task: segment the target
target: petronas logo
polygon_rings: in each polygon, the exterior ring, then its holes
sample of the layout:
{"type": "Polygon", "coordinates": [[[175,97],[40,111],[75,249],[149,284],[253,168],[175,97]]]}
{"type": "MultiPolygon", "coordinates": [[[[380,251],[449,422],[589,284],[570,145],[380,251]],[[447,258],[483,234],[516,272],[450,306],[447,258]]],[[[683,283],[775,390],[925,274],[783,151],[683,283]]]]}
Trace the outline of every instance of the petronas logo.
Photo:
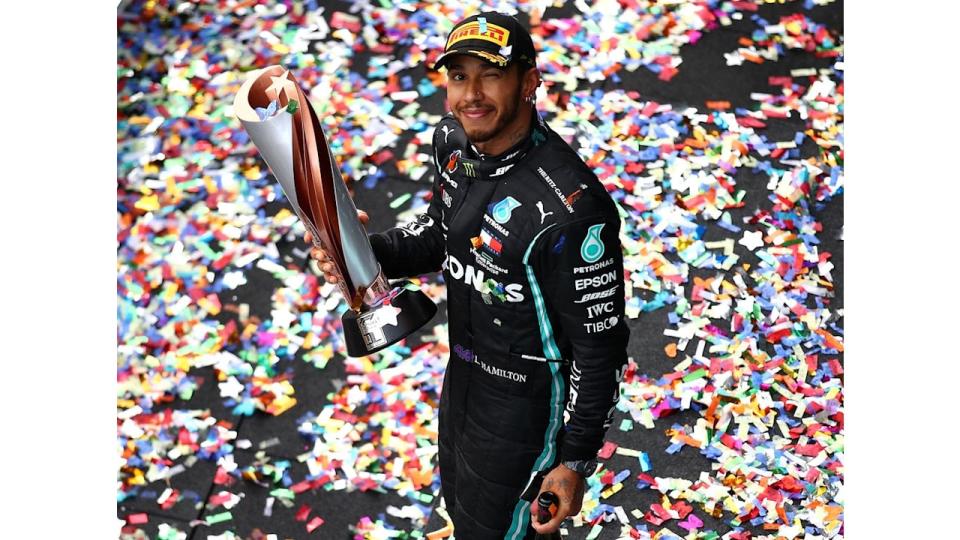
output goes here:
{"type": "Polygon", "coordinates": [[[583,260],[587,263],[594,263],[603,256],[605,248],[600,238],[600,234],[605,224],[592,225],[588,228],[587,235],[581,245],[580,252],[583,260]]]}
{"type": "Polygon", "coordinates": [[[492,216],[496,222],[503,224],[507,223],[511,217],[513,209],[521,206],[521,203],[511,196],[509,196],[502,200],[492,207],[492,216]]]}

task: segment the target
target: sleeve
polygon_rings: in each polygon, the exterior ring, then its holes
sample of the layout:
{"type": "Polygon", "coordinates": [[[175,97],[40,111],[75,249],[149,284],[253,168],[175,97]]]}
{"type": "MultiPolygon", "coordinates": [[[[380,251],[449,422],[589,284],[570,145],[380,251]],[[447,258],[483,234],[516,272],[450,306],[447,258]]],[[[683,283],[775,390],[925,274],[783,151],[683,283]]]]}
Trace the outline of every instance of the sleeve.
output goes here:
{"type": "Polygon", "coordinates": [[[619,385],[627,359],[626,351],[629,333],[625,318],[623,257],[619,237],[619,222],[614,211],[613,216],[580,219],[553,229],[544,234],[534,265],[534,272],[541,284],[548,315],[560,329],[557,335],[561,341],[564,355],[569,354],[571,359],[569,394],[564,415],[565,427],[561,456],[563,461],[595,458],[603,443],[604,434],[612,421],[613,410],[619,398],[619,385]]]}
{"type": "MultiPolygon", "coordinates": [[[[435,151],[434,162],[435,176],[432,188],[432,196],[426,213],[419,215],[410,222],[383,232],[370,234],[369,239],[375,255],[386,277],[392,279],[414,276],[440,270],[446,252],[445,245],[446,238],[442,226],[443,218],[441,204],[441,184],[443,180],[435,151]]],[[[435,130],[433,141],[434,149],[437,150],[438,138],[435,130]]]]}

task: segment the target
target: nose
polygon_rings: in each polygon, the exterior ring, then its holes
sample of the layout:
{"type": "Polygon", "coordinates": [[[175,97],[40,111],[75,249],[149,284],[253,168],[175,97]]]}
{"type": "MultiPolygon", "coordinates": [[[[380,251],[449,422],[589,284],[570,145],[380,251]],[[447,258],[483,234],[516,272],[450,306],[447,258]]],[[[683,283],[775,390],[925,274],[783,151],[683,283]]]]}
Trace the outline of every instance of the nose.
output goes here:
{"type": "Polygon", "coordinates": [[[467,87],[467,99],[472,100],[479,100],[483,98],[482,82],[479,77],[473,77],[469,79],[467,87]]]}

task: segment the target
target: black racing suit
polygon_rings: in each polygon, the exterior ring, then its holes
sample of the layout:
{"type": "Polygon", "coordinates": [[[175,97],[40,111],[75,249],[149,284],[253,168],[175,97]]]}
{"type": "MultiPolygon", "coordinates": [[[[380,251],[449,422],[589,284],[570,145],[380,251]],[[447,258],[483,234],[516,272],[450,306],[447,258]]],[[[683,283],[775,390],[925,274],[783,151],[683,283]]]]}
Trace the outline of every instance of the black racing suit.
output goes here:
{"type": "Polygon", "coordinates": [[[449,114],[439,123],[433,137],[436,177],[428,211],[410,224],[371,236],[371,243],[386,275],[391,278],[417,275],[443,269],[448,302],[450,354],[442,389],[439,417],[439,455],[442,492],[459,540],[533,537],[529,508],[543,474],[562,461],[594,458],[602,444],[618,395],[629,332],[624,315],[624,278],[617,208],[599,181],[576,153],[535,114],[530,136],[497,158],[480,156],[466,138],[461,125],[449,114]]]}

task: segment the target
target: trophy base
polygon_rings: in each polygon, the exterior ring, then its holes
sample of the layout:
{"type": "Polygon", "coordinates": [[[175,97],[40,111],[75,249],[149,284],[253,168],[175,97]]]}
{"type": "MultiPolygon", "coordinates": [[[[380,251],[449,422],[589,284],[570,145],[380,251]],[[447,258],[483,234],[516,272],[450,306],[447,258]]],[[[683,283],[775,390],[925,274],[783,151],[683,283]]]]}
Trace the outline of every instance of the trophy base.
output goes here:
{"type": "Polygon", "coordinates": [[[376,352],[393,344],[417,330],[432,318],[438,310],[436,306],[421,290],[411,290],[401,286],[393,289],[383,302],[375,306],[364,305],[359,312],[348,310],[342,317],[343,332],[347,348],[347,354],[352,357],[364,356],[376,352]]]}

